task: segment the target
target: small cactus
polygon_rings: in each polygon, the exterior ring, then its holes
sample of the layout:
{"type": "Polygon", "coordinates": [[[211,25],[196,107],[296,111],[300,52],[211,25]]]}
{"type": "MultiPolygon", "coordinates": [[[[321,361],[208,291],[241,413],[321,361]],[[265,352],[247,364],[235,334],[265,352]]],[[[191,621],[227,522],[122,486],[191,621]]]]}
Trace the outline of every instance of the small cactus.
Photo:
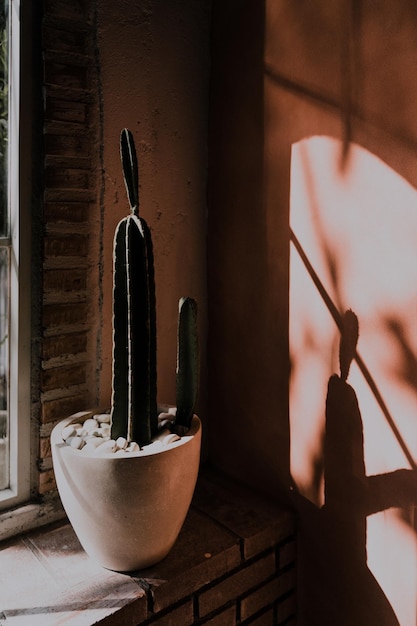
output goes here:
{"type": "Polygon", "coordinates": [[[176,387],[176,402],[177,406],[176,419],[177,426],[182,426],[189,428],[194,411],[197,399],[199,379],[198,354],[197,311],[197,303],[191,298],[181,298],[179,304],[178,335],[177,362],[176,387]]]}
{"type": "MultiPolygon", "coordinates": [[[[113,368],[111,422],[111,439],[123,437],[128,441],[136,441],[141,447],[150,443],[158,432],[156,356],[156,312],[153,249],[150,231],[144,219],[139,216],[138,169],[134,140],[130,131],[126,129],[121,132],[120,149],[124,177],[130,208],[130,215],[122,219],[116,227],[114,239],[113,330],[113,368]]],[[[177,362],[177,411],[176,424],[189,428],[197,399],[198,376],[197,305],[192,298],[181,298],[179,307],[177,362]]]]}

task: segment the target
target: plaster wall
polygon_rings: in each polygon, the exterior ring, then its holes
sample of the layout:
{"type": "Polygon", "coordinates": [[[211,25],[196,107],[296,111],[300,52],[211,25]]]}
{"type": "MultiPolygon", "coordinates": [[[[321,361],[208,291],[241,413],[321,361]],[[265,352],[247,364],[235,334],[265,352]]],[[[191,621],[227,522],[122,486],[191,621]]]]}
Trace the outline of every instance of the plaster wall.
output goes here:
{"type": "MultiPolygon", "coordinates": [[[[348,547],[347,535],[364,514],[358,499],[347,502],[343,489],[338,492],[340,518],[331,517],[293,478],[291,462],[297,437],[290,427],[289,392],[291,381],[288,328],[289,324],[290,246],[291,161],[295,143],[314,136],[329,138],[339,145],[334,170],[345,177],[358,145],[387,168],[379,183],[369,176],[364,185],[372,211],[383,204],[383,193],[378,196],[390,172],[396,173],[410,192],[417,188],[415,161],[416,138],[415,111],[417,92],[413,80],[417,67],[416,8],[412,1],[395,5],[387,0],[372,2],[250,2],[213,2],[213,79],[210,133],[209,240],[209,349],[210,457],[218,466],[275,497],[287,498],[299,512],[301,547],[300,625],[369,624],[416,626],[415,567],[408,570],[404,559],[391,557],[391,564],[383,564],[382,553],[399,554],[406,536],[410,539],[408,554],[414,554],[415,465],[398,456],[398,446],[392,433],[383,455],[384,473],[374,467],[368,447],[371,442],[382,450],[383,417],[373,430],[369,425],[369,412],[364,410],[366,464],[369,473],[379,473],[375,481],[386,488],[387,504],[366,518],[368,560],[348,547]],[[392,471],[406,472],[411,488],[388,486],[392,471]],[[394,579],[402,580],[403,591],[395,590],[394,579]],[[379,522],[383,533],[374,533],[379,522]],[[388,531],[396,526],[399,533],[388,531]]],[[[394,413],[398,416],[404,394],[416,398],[415,340],[402,342],[409,356],[410,378],[403,368],[394,413]],[[407,391],[405,379],[412,381],[407,391]]],[[[323,485],[323,431],[319,433],[310,467],[312,484],[323,485]]],[[[414,447],[413,429],[397,421],[411,451],[414,447]]],[[[333,282],[339,282],[337,248],[332,247],[333,282]]],[[[391,273],[381,257],[377,271],[379,280],[391,273]]],[[[335,371],[334,351],[327,356],[328,377],[335,371]]],[[[328,174],[314,162],[319,187],[328,174]]],[[[307,316],[314,304],[306,295],[301,301],[307,316]]],[[[322,413],[324,419],[326,384],[322,388],[322,413]]],[[[308,409],[308,388],[304,388],[304,402],[308,409]]],[[[328,328],[333,334],[334,323],[329,317],[328,328]]],[[[376,219],[374,238],[378,239],[378,223],[376,219]]],[[[367,489],[376,482],[364,480],[367,489]]],[[[337,305],[351,305],[342,298],[337,305]]],[[[403,208],[400,196],[393,198],[403,208]]],[[[306,416],[305,429],[311,427],[306,416]]]]}
{"type": "Polygon", "coordinates": [[[129,212],[119,156],[119,136],[122,128],[128,127],[134,135],[139,165],[140,193],[140,211],[151,229],[154,243],[158,339],[158,397],[160,402],[175,402],[176,336],[178,301],[183,294],[194,297],[198,301],[202,366],[199,412],[204,420],[206,385],[205,349],[206,323],[206,218],[207,132],[210,3],[191,0],[178,0],[172,3],[149,0],[133,3],[126,0],[116,3],[105,0],[97,3],[98,49],[100,71],[103,193],[102,198],[101,266],[102,276],[102,326],[99,341],[101,348],[100,401],[105,405],[109,404],[111,391],[111,335],[112,243],[115,226],[129,212]]]}

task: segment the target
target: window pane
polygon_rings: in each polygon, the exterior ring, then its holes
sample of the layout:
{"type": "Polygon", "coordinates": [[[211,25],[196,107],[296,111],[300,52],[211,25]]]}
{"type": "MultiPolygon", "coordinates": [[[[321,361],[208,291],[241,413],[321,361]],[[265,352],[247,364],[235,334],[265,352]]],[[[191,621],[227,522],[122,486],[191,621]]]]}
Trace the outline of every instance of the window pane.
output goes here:
{"type": "Polygon", "coordinates": [[[8,56],[8,1],[0,0],[0,236],[8,236],[7,185],[8,140],[8,56]]]}
{"type": "MultiPolygon", "coordinates": [[[[0,490],[9,487],[9,434],[8,411],[8,368],[9,361],[8,357],[9,289],[9,248],[0,248],[0,490]]],[[[8,75],[9,54],[8,41],[8,1],[0,0],[0,237],[8,236],[8,160],[8,104],[9,100],[8,75]]]]}
{"type": "Polygon", "coordinates": [[[9,306],[8,302],[9,286],[9,252],[7,248],[0,248],[0,490],[9,486],[9,458],[8,413],[8,342],[9,306]]]}

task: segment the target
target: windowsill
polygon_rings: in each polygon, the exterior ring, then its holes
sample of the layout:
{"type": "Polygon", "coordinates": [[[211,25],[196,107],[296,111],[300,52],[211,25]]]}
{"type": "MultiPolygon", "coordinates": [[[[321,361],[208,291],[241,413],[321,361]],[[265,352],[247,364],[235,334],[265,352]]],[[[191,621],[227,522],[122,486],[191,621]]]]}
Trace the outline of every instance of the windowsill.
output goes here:
{"type": "Polygon", "coordinates": [[[0,544],[0,586],[2,590],[2,605],[0,609],[0,623],[9,626],[51,626],[64,623],[70,626],[87,626],[98,623],[109,626],[119,624],[134,625],[145,622],[159,612],[163,612],[201,588],[268,550],[294,533],[294,521],[292,515],[216,473],[204,471],[200,476],[193,503],[177,542],[168,557],[155,567],[128,575],[106,570],[95,564],[82,549],[70,525],[64,521],[31,532],[0,544]]]}
{"type": "Polygon", "coordinates": [[[0,537],[2,541],[40,527],[63,519],[65,514],[58,496],[47,498],[41,503],[32,503],[24,504],[15,508],[0,512],[0,537]]]}

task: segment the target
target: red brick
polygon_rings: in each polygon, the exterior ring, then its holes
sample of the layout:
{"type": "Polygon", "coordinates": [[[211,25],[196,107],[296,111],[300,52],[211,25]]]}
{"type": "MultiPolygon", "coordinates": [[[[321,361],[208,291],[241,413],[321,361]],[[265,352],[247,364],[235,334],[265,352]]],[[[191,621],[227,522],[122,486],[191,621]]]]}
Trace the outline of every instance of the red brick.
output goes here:
{"type": "Polygon", "coordinates": [[[88,87],[87,79],[88,75],[87,68],[85,67],[60,63],[47,62],[45,65],[45,80],[46,84],[62,85],[68,87],[84,89],[88,87]]]}
{"type": "Polygon", "coordinates": [[[43,274],[44,292],[74,292],[85,290],[87,285],[87,272],[83,269],[60,269],[58,270],[45,270],[43,274]]]}
{"type": "Polygon", "coordinates": [[[85,103],[74,102],[68,101],[68,99],[47,98],[45,114],[47,119],[78,123],[82,124],[86,122],[87,106],[85,103]]]}
{"type": "Polygon", "coordinates": [[[47,167],[45,169],[45,184],[50,189],[73,189],[71,188],[80,189],[89,189],[90,185],[90,172],[85,169],[54,169],[47,167]]]}
{"type": "Polygon", "coordinates": [[[79,385],[85,383],[86,379],[86,363],[77,363],[72,365],[67,365],[60,367],[53,368],[41,371],[41,391],[45,392],[54,389],[59,389],[79,385]]]}
{"type": "MultiPolygon", "coordinates": [[[[57,304],[45,305],[43,308],[43,326],[45,330],[51,331],[56,329],[60,329],[87,324],[89,308],[87,303],[72,303],[70,304],[57,304]]],[[[62,331],[58,333],[62,335],[62,331]]]]}
{"type": "Polygon", "coordinates": [[[287,620],[287,619],[296,614],[297,604],[296,594],[294,593],[287,597],[283,600],[278,602],[277,609],[277,620],[278,624],[281,624],[287,620]]]}
{"type": "Polygon", "coordinates": [[[236,607],[237,606],[233,605],[216,616],[206,622],[204,622],[204,626],[235,626],[236,622],[236,607]]]}
{"type": "Polygon", "coordinates": [[[188,596],[203,586],[236,568],[241,563],[240,550],[237,538],[217,523],[192,508],[189,512],[177,541],[168,556],[160,563],[142,572],[141,576],[152,579],[158,579],[167,581],[153,589],[154,603],[154,612],[162,610],[188,596]]]}
{"type": "Polygon", "coordinates": [[[88,156],[89,150],[88,136],[85,132],[82,134],[71,133],[65,132],[66,133],[54,134],[46,133],[44,140],[46,154],[51,155],[80,156],[88,156]]]}
{"type": "Polygon", "coordinates": [[[278,564],[279,568],[283,568],[292,563],[296,562],[297,545],[296,541],[293,540],[286,543],[279,547],[278,556],[278,564]]]}
{"type": "Polygon", "coordinates": [[[39,451],[39,455],[41,459],[44,459],[48,457],[51,457],[51,448],[50,439],[49,437],[45,437],[40,439],[39,451]]]}
{"type": "Polygon", "coordinates": [[[55,476],[53,470],[47,470],[39,474],[39,494],[43,494],[56,488],[55,476]]]}
{"type": "Polygon", "coordinates": [[[73,355],[83,353],[85,353],[87,349],[87,332],[81,332],[79,333],[73,333],[44,338],[42,345],[42,358],[46,360],[66,355],[73,355]]]}
{"type": "Polygon", "coordinates": [[[42,402],[41,413],[42,423],[44,424],[60,420],[84,409],[88,408],[89,404],[89,399],[87,393],[82,393],[78,395],[71,394],[71,396],[42,402]]]}
{"type": "Polygon", "coordinates": [[[253,621],[250,622],[250,626],[276,626],[274,619],[274,614],[272,609],[271,609],[261,615],[253,621]]]}
{"type": "Polygon", "coordinates": [[[48,202],[44,206],[44,221],[46,225],[58,223],[61,224],[66,224],[70,225],[88,223],[89,209],[89,204],[77,202],[57,203],[48,202]]]}
{"type": "Polygon", "coordinates": [[[296,568],[292,568],[278,575],[279,587],[279,596],[282,596],[287,593],[294,590],[296,588],[297,572],[296,568]]]}
{"type": "Polygon", "coordinates": [[[78,27],[77,23],[71,22],[71,28],[65,28],[65,23],[59,27],[46,26],[43,31],[43,38],[45,49],[70,52],[77,50],[80,54],[84,54],[86,51],[86,46],[87,42],[85,33],[78,27]]]}
{"type": "Polygon", "coordinates": [[[243,540],[244,557],[248,559],[278,544],[294,533],[294,516],[288,511],[261,497],[248,488],[233,482],[222,474],[211,471],[203,474],[194,498],[195,505],[203,511],[215,512],[220,522],[243,540]]]}
{"type": "Polygon", "coordinates": [[[275,572],[275,559],[272,553],[248,566],[245,567],[223,581],[217,584],[212,588],[202,593],[199,598],[200,615],[204,616],[242,595],[267,579],[275,572]]]}
{"type": "Polygon", "coordinates": [[[87,256],[88,250],[88,236],[79,234],[66,234],[60,235],[48,236],[44,238],[44,251],[45,257],[66,257],[70,256],[83,257],[87,256]]]}
{"type": "Polygon", "coordinates": [[[192,603],[193,602],[189,601],[175,609],[167,614],[161,617],[152,623],[158,626],[190,626],[194,623],[193,608],[192,603]]]}
{"type": "Polygon", "coordinates": [[[241,619],[246,619],[252,616],[256,613],[269,606],[272,606],[279,596],[281,585],[279,579],[275,578],[248,596],[241,600],[241,619]]]}
{"type": "Polygon", "coordinates": [[[84,22],[88,15],[88,11],[89,3],[86,3],[85,0],[72,0],[70,3],[62,0],[45,0],[45,14],[49,16],[56,16],[61,20],[69,19],[84,22]]]}

